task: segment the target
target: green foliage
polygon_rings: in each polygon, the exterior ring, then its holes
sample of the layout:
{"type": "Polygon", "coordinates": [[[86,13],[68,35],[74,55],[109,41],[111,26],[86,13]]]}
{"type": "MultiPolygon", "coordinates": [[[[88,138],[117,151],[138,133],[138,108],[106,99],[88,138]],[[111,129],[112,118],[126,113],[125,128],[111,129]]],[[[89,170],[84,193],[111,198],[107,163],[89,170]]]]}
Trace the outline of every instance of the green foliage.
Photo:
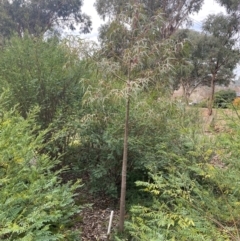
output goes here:
{"type": "Polygon", "coordinates": [[[1,120],[0,125],[0,240],[18,241],[63,240],[79,240],[79,233],[73,230],[71,220],[74,214],[78,214],[82,206],[78,207],[74,204],[74,193],[79,186],[79,182],[72,185],[72,183],[62,184],[59,176],[63,170],[53,171],[54,167],[59,162],[50,159],[47,155],[40,154],[45,133],[41,133],[36,137],[35,133],[38,127],[34,123],[34,117],[29,117],[26,121],[21,117],[17,117],[4,111],[4,116],[1,120]]]}
{"type": "Polygon", "coordinates": [[[48,30],[53,31],[51,30],[57,29],[56,26],[68,26],[71,30],[75,30],[77,24],[81,23],[81,27],[80,30],[85,33],[90,31],[91,22],[89,16],[81,13],[81,9],[83,2],[82,0],[68,0],[67,2],[63,0],[33,0],[29,1],[23,0],[15,0],[11,1],[7,0],[0,1],[0,19],[1,23],[0,30],[0,35],[10,37],[13,33],[17,33],[21,38],[27,30],[30,34],[35,36],[42,35],[48,30]]]}
{"type": "Polygon", "coordinates": [[[230,13],[239,13],[239,1],[237,0],[218,0],[218,1],[222,6],[226,7],[227,11],[230,13]]]}
{"type": "Polygon", "coordinates": [[[217,92],[216,93],[214,97],[214,107],[219,108],[226,108],[230,105],[231,105],[233,101],[236,97],[236,92],[234,90],[230,90],[230,89],[228,90],[221,90],[217,92]]]}
{"type": "MultiPolygon", "coordinates": [[[[203,3],[203,0],[191,0],[187,2],[184,0],[178,0],[173,3],[171,0],[158,1],[154,0],[150,1],[144,0],[136,3],[143,5],[146,11],[146,17],[148,21],[152,21],[154,15],[159,14],[163,14],[166,24],[162,29],[162,33],[157,37],[164,38],[169,36],[184,22],[185,22],[190,14],[199,11],[203,3]]],[[[104,19],[107,17],[113,18],[120,13],[127,13],[131,19],[135,19],[134,15],[132,15],[132,11],[129,11],[128,7],[129,1],[125,0],[120,1],[116,0],[107,0],[109,1],[101,0],[97,0],[95,4],[98,14],[104,19]]],[[[104,34],[101,34],[108,27],[108,23],[102,28],[100,29],[100,36],[104,38],[104,34]]]]}
{"type": "Polygon", "coordinates": [[[183,133],[180,139],[171,146],[166,146],[167,142],[155,146],[155,148],[152,152],[153,159],[148,159],[149,179],[146,181],[141,181],[135,182],[139,187],[152,198],[152,202],[140,202],[132,206],[130,211],[131,219],[126,223],[126,228],[133,240],[237,240],[239,236],[238,231],[240,227],[239,222],[239,201],[240,196],[239,181],[239,172],[240,168],[238,159],[239,153],[239,122],[233,122],[231,126],[232,130],[231,133],[222,134],[215,139],[202,136],[197,130],[197,126],[184,128],[174,129],[178,134],[183,133]],[[192,131],[195,131],[194,136],[192,131]]]}
{"type": "Polygon", "coordinates": [[[52,127],[52,132],[45,138],[50,139],[54,133],[59,132],[58,136],[53,137],[57,140],[51,151],[54,152],[63,152],[67,145],[71,136],[75,134],[77,116],[81,110],[81,100],[83,93],[79,82],[81,77],[84,77],[86,72],[82,62],[78,59],[78,54],[71,49],[68,44],[64,42],[60,43],[57,39],[50,39],[46,41],[41,39],[35,39],[26,33],[23,38],[13,37],[4,48],[0,60],[0,76],[1,92],[4,92],[5,98],[5,107],[8,109],[15,107],[24,118],[26,118],[30,110],[37,106],[40,109],[36,119],[42,129],[47,128],[51,123],[52,127]]]}
{"type": "Polygon", "coordinates": [[[123,133],[122,121],[124,117],[124,109],[116,103],[111,103],[106,100],[104,104],[100,103],[99,104],[95,103],[91,108],[85,107],[86,115],[81,120],[80,145],[75,146],[78,150],[77,163],[74,164],[78,167],[76,168],[88,173],[89,177],[89,182],[88,182],[90,191],[99,195],[107,194],[108,195],[116,198],[118,195],[118,189],[120,181],[120,175],[123,147],[123,138],[122,131],[123,133]]]}
{"type": "MultiPolygon", "coordinates": [[[[78,162],[78,169],[84,169],[90,176],[89,184],[92,192],[111,195],[117,197],[119,193],[119,189],[121,173],[121,164],[123,149],[122,143],[123,141],[123,130],[124,108],[120,101],[115,101],[111,98],[107,97],[103,104],[95,101],[88,110],[89,114],[84,117],[81,122],[80,146],[78,148],[79,153],[78,162]]],[[[178,104],[170,102],[163,98],[157,99],[158,94],[152,94],[153,97],[146,97],[146,93],[141,93],[135,100],[130,110],[131,114],[129,125],[129,143],[128,154],[129,158],[128,163],[128,173],[127,177],[128,185],[127,199],[129,203],[137,202],[138,198],[142,198],[144,194],[140,193],[133,183],[138,180],[148,180],[146,165],[155,160],[156,145],[165,145],[169,148],[175,148],[181,139],[178,129],[180,124],[184,126],[189,124],[190,120],[184,118],[188,115],[183,106],[178,106],[178,104]]],[[[193,113],[191,115],[192,120],[197,120],[197,115],[193,113]]],[[[110,91],[106,88],[106,94],[110,91]]]]}

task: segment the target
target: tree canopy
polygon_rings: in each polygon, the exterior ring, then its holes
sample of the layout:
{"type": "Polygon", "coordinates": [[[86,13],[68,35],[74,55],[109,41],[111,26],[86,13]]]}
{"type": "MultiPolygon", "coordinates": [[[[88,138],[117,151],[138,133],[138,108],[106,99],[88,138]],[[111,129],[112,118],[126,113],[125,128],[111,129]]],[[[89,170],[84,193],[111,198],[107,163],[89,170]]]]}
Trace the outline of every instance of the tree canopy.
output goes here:
{"type": "Polygon", "coordinates": [[[229,12],[235,11],[239,11],[240,13],[240,2],[237,0],[218,0],[218,1],[221,5],[226,7],[229,12]]]}
{"type": "Polygon", "coordinates": [[[83,4],[83,0],[29,0],[11,0],[13,1],[5,0],[0,0],[0,35],[6,36],[10,36],[13,32],[17,32],[20,37],[26,31],[35,36],[44,33],[48,30],[52,30],[54,28],[67,26],[72,30],[79,28],[80,32],[87,33],[90,31],[91,23],[90,17],[80,11],[83,4]]]}
{"type": "Polygon", "coordinates": [[[236,34],[238,31],[238,22],[234,16],[228,16],[220,14],[221,15],[209,15],[204,22],[203,27],[203,31],[202,33],[186,29],[187,30],[179,30],[173,37],[178,40],[184,41],[184,46],[180,52],[176,56],[176,62],[174,66],[176,75],[175,88],[176,90],[180,84],[183,89],[184,95],[187,102],[192,92],[200,85],[204,85],[211,86],[212,81],[211,80],[214,75],[214,83],[222,85],[223,84],[227,86],[234,77],[233,71],[239,59],[239,51],[236,47],[237,39],[236,34]]]}
{"type": "MultiPolygon", "coordinates": [[[[131,1],[130,4],[141,4],[143,7],[145,12],[147,12],[147,19],[148,17],[150,22],[153,15],[160,14],[163,16],[165,24],[162,28],[161,31],[164,36],[167,37],[173,33],[182,24],[188,20],[189,14],[199,11],[203,3],[203,0],[173,0],[175,1],[169,0],[163,0],[159,1],[153,0],[149,1],[143,0],[138,0],[136,1],[131,1]]],[[[129,6],[129,1],[125,0],[118,1],[116,0],[111,0],[107,1],[103,0],[97,0],[95,5],[98,13],[104,20],[107,16],[110,19],[120,13],[127,12],[129,9],[128,4],[129,6]]]]}
{"type": "Polygon", "coordinates": [[[205,21],[203,25],[203,29],[205,33],[205,39],[204,44],[200,44],[198,52],[204,60],[206,65],[205,69],[211,76],[211,86],[212,92],[210,96],[209,107],[209,114],[212,115],[212,108],[215,85],[216,81],[221,82],[228,80],[229,81],[234,77],[233,71],[239,61],[240,57],[240,53],[236,46],[237,39],[235,36],[238,30],[236,18],[229,16],[220,15],[209,15],[205,21]]]}

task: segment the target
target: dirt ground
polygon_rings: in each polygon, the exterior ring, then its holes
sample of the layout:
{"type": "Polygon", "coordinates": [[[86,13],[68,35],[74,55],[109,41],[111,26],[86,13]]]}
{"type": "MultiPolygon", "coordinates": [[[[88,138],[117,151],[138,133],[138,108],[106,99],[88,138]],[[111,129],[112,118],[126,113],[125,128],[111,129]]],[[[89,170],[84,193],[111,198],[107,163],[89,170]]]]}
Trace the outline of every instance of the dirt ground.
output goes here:
{"type": "Polygon", "coordinates": [[[218,132],[225,131],[228,129],[227,124],[227,122],[236,121],[240,121],[240,110],[226,109],[213,109],[213,112],[211,116],[208,115],[208,109],[206,108],[199,108],[200,117],[202,118],[203,124],[203,128],[204,132],[208,132],[210,130],[214,130],[218,132]]]}
{"type": "MultiPolygon", "coordinates": [[[[190,96],[190,98],[189,102],[194,102],[198,103],[209,98],[211,92],[211,88],[207,86],[199,86],[201,87],[197,87],[190,96]]],[[[223,86],[220,86],[216,85],[215,90],[215,92],[217,92],[221,90],[233,90],[237,92],[240,92],[240,86],[237,86],[232,84],[227,87],[223,86]]],[[[182,98],[183,94],[183,92],[182,88],[177,89],[179,90],[174,91],[173,96],[174,100],[176,98],[182,98]]]]}

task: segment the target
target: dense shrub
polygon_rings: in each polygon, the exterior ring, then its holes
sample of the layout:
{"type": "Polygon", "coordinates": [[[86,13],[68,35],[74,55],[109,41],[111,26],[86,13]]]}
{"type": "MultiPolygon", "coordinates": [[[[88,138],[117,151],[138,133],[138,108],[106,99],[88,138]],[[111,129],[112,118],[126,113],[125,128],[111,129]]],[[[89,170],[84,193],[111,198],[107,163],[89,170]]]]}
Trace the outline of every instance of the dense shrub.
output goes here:
{"type": "Polygon", "coordinates": [[[214,107],[217,108],[227,108],[232,102],[235,98],[236,96],[236,92],[234,90],[230,90],[230,89],[228,90],[222,90],[215,93],[214,100],[214,107]]]}
{"type": "Polygon", "coordinates": [[[52,160],[46,155],[42,155],[38,153],[42,147],[43,133],[35,137],[36,127],[34,124],[34,119],[29,119],[25,120],[21,117],[15,117],[5,112],[0,121],[0,240],[19,241],[28,241],[79,240],[79,233],[71,229],[73,224],[70,219],[79,212],[81,207],[77,207],[74,203],[74,192],[79,185],[78,183],[71,185],[70,183],[62,184],[59,175],[63,170],[57,171],[52,171],[57,161],[52,160]]]}
{"type": "Polygon", "coordinates": [[[156,159],[149,159],[148,167],[149,169],[149,180],[136,182],[143,192],[152,198],[151,202],[141,202],[136,205],[132,205],[130,212],[131,220],[125,224],[131,238],[141,241],[154,240],[158,241],[177,240],[217,240],[221,241],[238,239],[238,231],[240,227],[239,218],[240,212],[239,207],[240,189],[238,184],[240,171],[239,158],[239,134],[240,130],[239,125],[239,121],[235,121],[231,123],[232,133],[221,133],[216,139],[205,137],[200,133],[191,134],[192,131],[196,131],[196,125],[193,130],[190,124],[187,129],[175,129],[175,131],[181,131],[184,135],[181,140],[182,144],[174,144],[176,148],[169,148],[166,144],[156,145],[152,155],[156,159]]]}
{"type": "MultiPolygon", "coordinates": [[[[193,113],[188,114],[185,109],[181,104],[173,103],[163,99],[157,101],[151,98],[145,99],[143,95],[132,104],[129,127],[128,156],[128,164],[127,185],[129,192],[127,192],[127,199],[132,201],[137,202],[137,197],[135,181],[148,179],[146,166],[156,159],[157,146],[163,145],[170,149],[177,149],[181,151],[178,146],[181,141],[181,133],[177,131],[181,125],[188,126],[190,121],[197,120],[197,115],[194,108],[193,113]],[[185,115],[191,115],[189,119],[185,118],[185,115]],[[176,130],[173,133],[172,129],[176,130]]],[[[78,148],[79,152],[78,162],[79,164],[78,168],[87,172],[89,177],[90,190],[96,193],[107,194],[118,198],[121,178],[121,170],[123,150],[123,137],[124,103],[114,102],[109,103],[106,99],[104,106],[96,103],[94,107],[89,110],[90,113],[81,122],[81,140],[78,148]]]]}
{"type": "Polygon", "coordinates": [[[52,124],[52,133],[45,137],[50,140],[55,132],[63,131],[59,135],[54,137],[55,141],[54,146],[49,147],[47,151],[64,153],[71,136],[75,134],[75,121],[81,109],[81,100],[83,93],[80,83],[80,78],[84,77],[85,70],[82,63],[79,59],[78,55],[67,46],[67,44],[61,43],[56,39],[50,39],[46,40],[39,38],[34,38],[26,33],[23,38],[13,37],[6,45],[3,49],[0,60],[0,84],[1,86],[0,93],[4,92],[6,100],[5,107],[9,109],[15,107],[24,118],[26,118],[30,110],[36,106],[40,107],[36,119],[42,130],[52,124]]]}

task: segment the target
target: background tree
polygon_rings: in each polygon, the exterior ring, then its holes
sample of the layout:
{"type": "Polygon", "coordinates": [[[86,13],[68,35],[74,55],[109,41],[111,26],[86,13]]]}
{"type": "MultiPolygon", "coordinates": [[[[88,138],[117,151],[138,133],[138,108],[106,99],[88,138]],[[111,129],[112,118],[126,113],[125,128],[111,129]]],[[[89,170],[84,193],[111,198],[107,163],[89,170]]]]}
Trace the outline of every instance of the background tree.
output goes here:
{"type": "Polygon", "coordinates": [[[203,25],[203,29],[206,35],[205,36],[203,42],[199,42],[196,54],[197,58],[201,58],[205,66],[205,71],[207,71],[205,75],[209,74],[211,77],[211,93],[209,99],[209,115],[213,114],[212,113],[212,108],[216,82],[222,82],[225,80],[230,81],[234,76],[233,71],[239,61],[240,56],[237,48],[235,44],[237,40],[235,35],[238,30],[237,22],[235,18],[230,16],[226,16],[219,14],[221,15],[210,15],[205,21],[203,25]]]}
{"type": "Polygon", "coordinates": [[[173,36],[173,39],[183,44],[182,50],[175,53],[176,60],[174,66],[174,83],[173,87],[175,91],[181,87],[183,91],[183,95],[187,104],[189,101],[189,99],[194,90],[199,86],[208,85],[209,81],[209,75],[203,75],[206,74],[204,70],[205,66],[204,62],[197,58],[196,53],[197,48],[199,43],[202,43],[204,36],[202,33],[187,29],[177,31],[173,36]]]}
{"type": "MultiPolygon", "coordinates": [[[[213,46],[213,44],[217,45],[217,41],[212,39],[212,36],[206,35],[203,33],[187,29],[177,31],[173,36],[173,39],[176,39],[176,41],[183,43],[183,48],[175,53],[176,61],[174,65],[175,70],[174,81],[174,90],[179,89],[180,86],[183,90],[183,94],[187,104],[190,96],[197,87],[202,86],[211,86],[211,75],[209,74],[209,70],[207,66],[207,60],[205,59],[210,50],[213,46]],[[209,42],[209,45],[206,43],[209,42]]],[[[225,70],[226,77],[223,75],[215,81],[217,84],[221,84],[228,85],[232,79],[233,75],[232,70],[227,74],[225,70]]],[[[216,47],[216,51],[220,47],[221,43],[219,42],[219,46],[216,47]]]]}
{"type": "Polygon", "coordinates": [[[240,11],[240,4],[238,0],[217,0],[221,5],[226,7],[227,11],[230,13],[232,12],[233,14],[235,11],[236,15],[238,13],[239,15],[240,11]]]}
{"type": "MultiPolygon", "coordinates": [[[[183,0],[179,0],[173,1],[169,0],[157,1],[153,0],[149,1],[140,0],[133,0],[132,3],[141,3],[145,12],[144,16],[149,22],[158,14],[160,14],[164,20],[164,24],[162,25],[160,30],[157,30],[159,41],[172,35],[182,24],[187,22],[189,14],[199,11],[202,5],[203,0],[191,0],[187,1],[183,0]]],[[[112,21],[118,14],[123,13],[127,15],[131,18],[135,18],[134,17],[128,7],[129,1],[123,0],[119,1],[113,0],[107,1],[101,0],[97,0],[95,5],[98,13],[103,19],[107,18],[110,20],[107,23],[101,26],[99,32],[99,37],[100,43],[105,43],[109,37],[109,30],[111,33],[111,28],[114,27],[112,21]]],[[[115,52],[118,56],[124,48],[123,41],[122,37],[114,34],[115,38],[114,44],[113,42],[109,51],[110,52],[115,52]]],[[[125,36],[123,32],[122,36],[125,36]]]]}
{"type": "Polygon", "coordinates": [[[47,30],[51,30],[59,28],[66,26],[72,30],[76,29],[78,25],[81,32],[86,33],[90,31],[91,23],[89,16],[81,12],[81,8],[83,4],[83,0],[71,0],[67,1],[63,0],[33,0],[29,1],[25,0],[0,0],[0,23],[1,21],[0,30],[0,35],[9,37],[14,31],[21,37],[26,30],[32,35],[37,35],[45,33],[47,30]]]}

